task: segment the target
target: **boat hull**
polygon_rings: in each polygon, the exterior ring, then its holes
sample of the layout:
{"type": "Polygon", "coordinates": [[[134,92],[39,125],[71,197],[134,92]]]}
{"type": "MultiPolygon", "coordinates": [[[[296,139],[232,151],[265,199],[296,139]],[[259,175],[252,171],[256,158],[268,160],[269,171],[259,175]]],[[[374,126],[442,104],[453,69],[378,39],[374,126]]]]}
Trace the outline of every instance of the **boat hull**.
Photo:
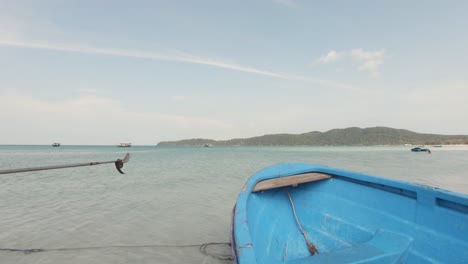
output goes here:
{"type": "Polygon", "coordinates": [[[468,261],[468,196],[434,188],[316,165],[304,164],[280,164],[261,171],[250,178],[237,200],[233,214],[232,239],[233,253],[237,263],[417,263],[462,263],[468,261]],[[287,177],[311,172],[330,175],[333,177],[300,184],[296,187],[274,187],[263,191],[253,192],[257,183],[270,179],[287,177]],[[320,254],[311,255],[299,227],[298,222],[302,225],[308,239],[320,250],[320,254]],[[288,191],[292,199],[288,200],[288,191]]]}
{"type": "Polygon", "coordinates": [[[414,152],[430,152],[430,150],[426,148],[425,148],[415,147],[417,148],[412,148],[411,151],[414,152]]]}

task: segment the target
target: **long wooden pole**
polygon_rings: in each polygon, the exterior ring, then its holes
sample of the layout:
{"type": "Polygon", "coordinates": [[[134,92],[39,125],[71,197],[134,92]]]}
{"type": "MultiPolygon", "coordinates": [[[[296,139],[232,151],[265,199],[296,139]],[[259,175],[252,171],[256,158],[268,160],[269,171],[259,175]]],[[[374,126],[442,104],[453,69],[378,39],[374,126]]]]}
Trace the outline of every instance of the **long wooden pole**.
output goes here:
{"type": "Polygon", "coordinates": [[[73,164],[66,165],[48,166],[36,167],[26,168],[14,169],[4,170],[0,170],[0,174],[9,174],[14,173],[29,172],[34,171],[49,170],[56,169],[69,168],[85,166],[91,166],[104,164],[113,163],[115,164],[117,170],[122,174],[124,174],[125,173],[121,171],[121,168],[123,168],[123,164],[128,162],[130,158],[130,154],[128,152],[123,159],[119,159],[112,161],[96,162],[92,162],[73,164]]]}

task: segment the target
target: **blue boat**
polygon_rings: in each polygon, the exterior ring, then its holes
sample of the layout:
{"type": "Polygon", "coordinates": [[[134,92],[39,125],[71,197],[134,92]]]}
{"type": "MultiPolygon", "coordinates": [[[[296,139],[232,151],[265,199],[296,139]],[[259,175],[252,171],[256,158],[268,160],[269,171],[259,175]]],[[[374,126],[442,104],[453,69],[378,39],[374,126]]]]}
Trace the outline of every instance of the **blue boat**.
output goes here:
{"type": "Polygon", "coordinates": [[[245,264],[265,263],[269,264],[284,263],[293,264],[316,263],[468,263],[468,195],[451,192],[435,188],[317,165],[293,163],[284,163],[264,169],[251,177],[239,195],[233,211],[233,218],[231,244],[236,263],[245,264]]]}

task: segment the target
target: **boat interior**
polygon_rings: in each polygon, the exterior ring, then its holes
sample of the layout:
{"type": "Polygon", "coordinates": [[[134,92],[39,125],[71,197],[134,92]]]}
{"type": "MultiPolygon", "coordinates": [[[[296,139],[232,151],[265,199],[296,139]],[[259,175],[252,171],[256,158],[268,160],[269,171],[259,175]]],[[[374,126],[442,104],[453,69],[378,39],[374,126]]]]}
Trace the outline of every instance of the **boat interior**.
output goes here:
{"type": "Polygon", "coordinates": [[[457,201],[457,197],[443,192],[435,192],[422,186],[411,185],[415,188],[406,189],[385,184],[334,175],[330,178],[320,177],[312,182],[298,182],[286,188],[282,183],[261,189],[255,189],[249,196],[247,204],[248,226],[257,263],[288,263],[292,264],[313,263],[461,263],[468,260],[467,229],[468,231],[468,207],[465,201],[457,201]],[[312,256],[297,222],[298,221],[306,233],[308,239],[320,251],[312,256]]]}

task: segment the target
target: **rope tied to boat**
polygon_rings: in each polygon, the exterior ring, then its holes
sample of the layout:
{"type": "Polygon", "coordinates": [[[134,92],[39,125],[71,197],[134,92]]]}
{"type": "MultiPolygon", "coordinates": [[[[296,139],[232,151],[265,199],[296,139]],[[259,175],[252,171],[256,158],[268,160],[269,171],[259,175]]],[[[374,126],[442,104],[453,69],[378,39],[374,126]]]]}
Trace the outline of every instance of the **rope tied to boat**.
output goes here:
{"type": "Polygon", "coordinates": [[[310,255],[314,255],[315,253],[320,254],[320,252],[318,248],[307,238],[307,234],[303,228],[297,216],[295,206],[288,188],[285,188],[286,192],[287,192],[288,196],[293,212],[296,222],[300,230],[303,235],[307,245],[310,253],[312,254],[310,255]]]}
{"type": "Polygon", "coordinates": [[[99,246],[84,247],[68,248],[31,248],[27,249],[13,248],[0,248],[0,251],[15,252],[26,254],[40,253],[44,252],[59,251],[69,251],[92,250],[97,250],[115,248],[124,248],[128,249],[133,248],[188,248],[197,247],[199,248],[199,252],[206,256],[212,257],[212,258],[225,261],[230,261],[235,260],[231,254],[218,253],[208,249],[211,246],[226,246],[230,247],[232,243],[226,242],[209,242],[211,243],[198,244],[176,245],[161,244],[145,245],[121,245],[99,246]]]}

